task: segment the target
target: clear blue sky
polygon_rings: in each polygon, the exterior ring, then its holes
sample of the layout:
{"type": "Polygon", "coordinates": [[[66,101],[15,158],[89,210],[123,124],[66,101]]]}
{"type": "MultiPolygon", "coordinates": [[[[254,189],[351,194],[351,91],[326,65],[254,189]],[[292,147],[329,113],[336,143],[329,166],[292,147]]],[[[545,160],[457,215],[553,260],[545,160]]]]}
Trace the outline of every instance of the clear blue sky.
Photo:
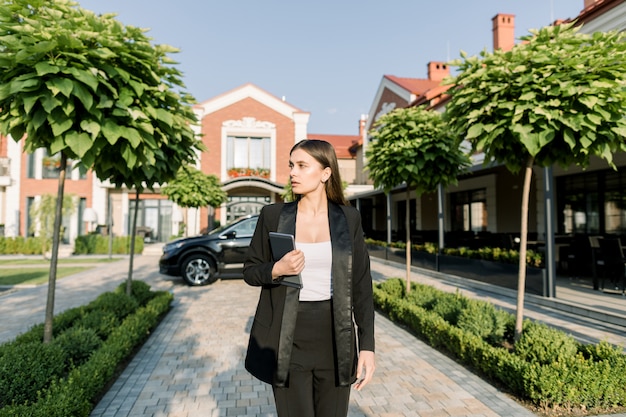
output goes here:
{"type": "Polygon", "coordinates": [[[201,102],[246,83],[252,83],[278,97],[285,97],[289,103],[311,114],[308,132],[330,134],[358,134],[359,115],[368,113],[383,74],[426,79],[426,69],[428,61],[446,61],[457,58],[461,49],[474,56],[484,49],[492,50],[492,17],[499,13],[515,14],[516,38],[528,34],[528,29],[545,26],[556,20],[576,17],[583,8],[583,0],[335,0],[79,0],[80,6],[98,13],[114,12],[122,23],[149,29],[148,35],[155,43],[172,45],[180,49],[180,53],[172,55],[179,63],[188,92],[201,102]]]}

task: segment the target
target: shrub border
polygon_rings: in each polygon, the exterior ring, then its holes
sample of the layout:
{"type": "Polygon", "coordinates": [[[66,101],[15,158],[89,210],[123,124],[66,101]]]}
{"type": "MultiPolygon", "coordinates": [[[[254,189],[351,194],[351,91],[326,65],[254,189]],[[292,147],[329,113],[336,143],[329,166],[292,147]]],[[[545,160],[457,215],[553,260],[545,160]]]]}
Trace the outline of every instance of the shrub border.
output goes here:
{"type": "Polygon", "coordinates": [[[55,417],[80,416],[88,417],[98,401],[118,374],[119,366],[127,361],[149,337],[152,331],[169,311],[174,296],[169,292],[163,291],[157,291],[151,300],[124,319],[121,325],[115,329],[99,349],[95,351],[87,362],[71,371],[67,377],[53,383],[45,390],[39,393],[39,399],[33,404],[28,404],[7,406],[0,409],[0,417],[11,416],[55,417]]]}
{"type": "MultiPolygon", "coordinates": [[[[505,349],[492,346],[479,337],[452,325],[435,313],[413,304],[402,296],[381,289],[385,282],[374,285],[374,300],[376,308],[387,315],[390,320],[405,325],[418,337],[434,348],[444,351],[457,361],[468,366],[477,373],[502,386],[521,401],[525,401],[544,411],[557,410],[576,410],[578,416],[596,411],[607,412],[624,411],[626,404],[626,356],[605,342],[585,347],[575,356],[559,362],[544,364],[528,362],[505,349]]],[[[402,282],[398,277],[390,279],[402,282]]],[[[445,291],[433,290],[445,295],[445,291]]],[[[398,288],[403,288],[404,284],[400,284],[398,288]]]]}

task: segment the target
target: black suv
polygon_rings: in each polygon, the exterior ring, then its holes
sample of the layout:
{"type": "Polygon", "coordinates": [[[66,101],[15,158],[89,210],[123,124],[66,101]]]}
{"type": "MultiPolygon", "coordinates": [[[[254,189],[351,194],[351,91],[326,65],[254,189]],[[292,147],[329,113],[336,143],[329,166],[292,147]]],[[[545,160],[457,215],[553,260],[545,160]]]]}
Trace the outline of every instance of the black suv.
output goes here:
{"type": "Polygon", "coordinates": [[[165,244],[163,248],[163,254],[159,260],[160,273],[173,276],[181,276],[189,285],[196,286],[208,285],[216,281],[219,275],[237,270],[241,270],[258,220],[258,215],[249,215],[230,224],[201,235],[177,239],[165,244]]]}

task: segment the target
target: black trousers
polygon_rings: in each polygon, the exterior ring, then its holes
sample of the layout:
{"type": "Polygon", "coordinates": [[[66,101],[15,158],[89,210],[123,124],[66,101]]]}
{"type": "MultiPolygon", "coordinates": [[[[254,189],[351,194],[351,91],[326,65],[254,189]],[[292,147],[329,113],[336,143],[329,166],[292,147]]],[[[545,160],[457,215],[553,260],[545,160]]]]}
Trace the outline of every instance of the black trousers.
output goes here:
{"type": "Polygon", "coordinates": [[[278,417],[347,417],[351,387],[337,387],[336,353],[333,332],[331,300],[315,302],[300,302],[299,307],[290,365],[287,387],[273,387],[278,417]]]}

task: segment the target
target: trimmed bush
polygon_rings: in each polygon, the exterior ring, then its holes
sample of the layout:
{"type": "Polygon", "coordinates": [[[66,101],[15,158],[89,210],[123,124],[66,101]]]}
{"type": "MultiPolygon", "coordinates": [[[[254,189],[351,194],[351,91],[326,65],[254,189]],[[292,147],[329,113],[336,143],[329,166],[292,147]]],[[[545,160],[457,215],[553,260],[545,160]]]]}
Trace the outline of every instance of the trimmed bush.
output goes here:
{"type": "Polygon", "coordinates": [[[460,296],[458,292],[454,294],[450,293],[441,293],[438,298],[434,298],[431,306],[425,305],[448,322],[454,325],[458,322],[458,319],[461,312],[466,306],[467,299],[460,296]]]}
{"type": "MultiPolygon", "coordinates": [[[[136,280],[131,280],[131,296],[136,299],[140,306],[144,306],[149,301],[153,298],[155,293],[151,291],[150,286],[144,282],[136,280]]],[[[126,293],[127,282],[124,282],[115,289],[115,293],[127,294],[126,293]]]]}
{"type": "MultiPolygon", "coordinates": [[[[510,264],[518,264],[519,260],[519,251],[512,249],[507,249],[495,247],[485,247],[477,249],[471,249],[467,247],[444,247],[441,252],[443,255],[457,256],[475,259],[479,259],[510,264]]],[[[526,259],[528,266],[539,268],[543,267],[545,262],[543,253],[528,249],[526,259]]],[[[384,241],[367,238],[365,240],[366,244],[382,247],[387,247],[405,249],[407,243],[400,241],[388,243],[384,241]]],[[[425,252],[431,254],[435,254],[439,252],[438,245],[432,242],[426,242],[423,244],[413,244],[411,249],[420,252],[425,252]]]]}
{"type": "Polygon", "coordinates": [[[386,294],[394,298],[401,298],[405,297],[406,293],[406,287],[404,282],[398,279],[391,279],[382,282],[378,284],[378,288],[380,288],[386,294]]]}
{"type": "Polygon", "coordinates": [[[150,300],[142,308],[134,298],[118,293],[105,293],[88,305],[62,313],[65,323],[74,323],[48,344],[43,344],[40,339],[36,342],[40,332],[39,325],[20,337],[20,343],[13,342],[0,345],[0,417],[16,416],[55,417],[78,416],[88,417],[95,403],[124,362],[149,336],[154,328],[169,310],[174,295],[168,292],[157,292],[145,293],[145,285],[134,284],[142,298],[150,300]],[[85,328],[81,322],[90,315],[115,317],[115,313],[126,316],[110,333],[108,339],[102,343],[94,330],[85,328]],[[130,305],[134,305],[134,311],[127,312],[130,305]]]}
{"type": "Polygon", "coordinates": [[[467,331],[479,337],[493,345],[500,345],[504,341],[507,324],[511,315],[501,310],[495,308],[493,304],[486,303],[473,300],[468,300],[465,307],[460,313],[458,318],[457,325],[460,329],[467,331]]]}
{"type": "Polygon", "coordinates": [[[542,365],[562,361],[567,358],[574,357],[578,351],[579,344],[573,337],[553,328],[541,323],[527,321],[524,324],[522,334],[520,340],[515,345],[515,354],[526,361],[542,365]]]}
{"type": "Polygon", "coordinates": [[[94,310],[85,314],[85,315],[75,322],[75,326],[91,330],[101,339],[105,340],[112,333],[114,329],[118,327],[122,320],[111,311],[94,310]]]}
{"type": "Polygon", "coordinates": [[[34,255],[42,255],[42,238],[38,237],[0,237],[0,254],[7,255],[15,254],[34,255]]]}
{"type": "Polygon", "coordinates": [[[36,342],[25,344],[5,344],[0,349],[0,408],[12,404],[21,404],[35,401],[37,397],[37,391],[41,390],[48,386],[54,379],[62,376],[66,370],[66,361],[67,357],[62,348],[58,345],[36,342]]]}
{"type": "Polygon", "coordinates": [[[515,317],[511,314],[497,309],[488,303],[480,300],[471,300],[458,294],[451,294],[421,285],[414,285],[406,297],[398,289],[405,284],[403,280],[393,278],[374,286],[374,304],[393,320],[408,326],[415,334],[432,346],[444,351],[461,363],[504,387],[519,399],[527,401],[544,410],[558,410],[557,415],[567,415],[567,410],[574,415],[604,414],[626,406],[626,357],[623,353],[623,347],[613,346],[606,342],[590,345],[582,345],[565,333],[541,323],[525,320],[521,339],[511,349],[515,317]],[[423,305],[416,305],[412,300],[417,300],[423,305]],[[459,311],[455,325],[455,311],[459,311]],[[457,307],[453,305],[455,299],[458,303],[457,307]],[[448,322],[444,317],[453,319],[448,322]],[[423,291],[425,295],[416,294],[423,291]]]}
{"type": "Polygon", "coordinates": [[[77,327],[69,329],[53,340],[53,343],[61,347],[67,357],[71,362],[73,366],[79,366],[84,363],[88,359],[92,352],[96,351],[102,343],[102,339],[98,335],[95,330],[81,327],[77,327]]]}
{"type": "MultiPolygon", "coordinates": [[[[109,254],[109,237],[97,234],[81,235],[77,237],[74,242],[74,254],[109,254]]],[[[130,236],[119,236],[113,238],[112,247],[112,254],[130,254],[130,236]]],[[[144,242],[142,238],[136,235],[135,240],[135,254],[142,254],[144,247],[144,242]]]]}
{"type": "Polygon", "coordinates": [[[90,304],[89,308],[92,310],[99,310],[103,312],[109,312],[114,314],[119,320],[123,319],[137,309],[139,305],[138,301],[134,298],[125,294],[124,292],[107,292],[100,295],[90,304]]]}

